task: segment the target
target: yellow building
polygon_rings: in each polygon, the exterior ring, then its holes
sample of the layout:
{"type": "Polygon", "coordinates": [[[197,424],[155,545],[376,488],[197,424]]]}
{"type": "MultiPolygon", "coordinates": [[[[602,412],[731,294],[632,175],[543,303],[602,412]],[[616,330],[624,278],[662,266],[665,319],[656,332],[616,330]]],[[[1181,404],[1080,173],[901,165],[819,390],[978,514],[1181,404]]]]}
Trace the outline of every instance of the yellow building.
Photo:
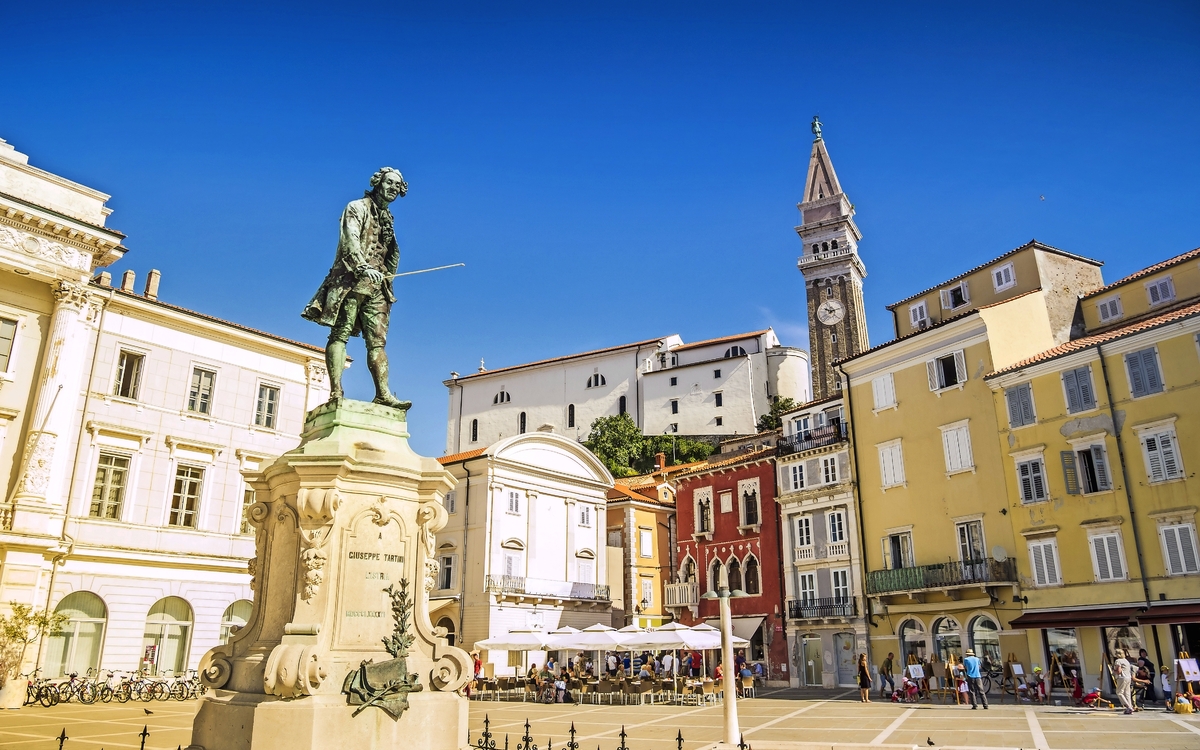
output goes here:
{"type": "Polygon", "coordinates": [[[1116,647],[1147,650],[1155,665],[1168,665],[1179,650],[1200,651],[1200,572],[1195,525],[1200,485],[1193,477],[1200,464],[1200,390],[1200,249],[1143,270],[1083,296],[1079,304],[1086,334],[984,376],[993,393],[1008,516],[1019,547],[1016,556],[1021,588],[1028,600],[1025,613],[1011,624],[1025,630],[1032,662],[1046,665],[1054,654],[1077,660],[1088,688],[1101,682],[1104,661],[1116,647]]]}
{"type": "Polygon", "coordinates": [[[991,389],[984,376],[1067,341],[1082,330],[1076,315],[1078,295],[1101,287],[1100,263],[1033,241],[945,282],[891,305],[897,338],[841,362],[852,441],[862,534],[872,660],[877,665],[890,650],[900,661],[959,658],[968,646],[996,661],[1013,652],[1028,665],[1027,638],[1011,629],[1011,620],[1019,615],[1018,540],[1009,519],[1008,480],[1012,460],[997,448],[998,419],[991,389]]]}

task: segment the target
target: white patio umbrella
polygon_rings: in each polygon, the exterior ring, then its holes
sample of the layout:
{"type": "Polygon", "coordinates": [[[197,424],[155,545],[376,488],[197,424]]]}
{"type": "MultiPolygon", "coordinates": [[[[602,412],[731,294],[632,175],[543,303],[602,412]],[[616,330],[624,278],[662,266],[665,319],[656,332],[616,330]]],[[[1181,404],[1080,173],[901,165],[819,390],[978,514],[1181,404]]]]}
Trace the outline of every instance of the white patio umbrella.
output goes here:
{"type": "Polygon", "coordinates": [[[601,624],[595,624],[573,634],[554,637],[553,647],[563,649],[592,650],[607,650],[623,648],[628,636],[608,626],[601,624]]]}
{"type": "MultiPolygon", "coordinates": [[[[502,651],[517,651],[522,652],[522,663],[525,661],[524,652],[536,650],[544,650],[550,638],[548,634],[540,630],[512,630],[505,634],[493,636],[475,643],[475,648],[502,651]]],[[[517,676],[520,667],[514,665],[514,676],[517,676]]]]}

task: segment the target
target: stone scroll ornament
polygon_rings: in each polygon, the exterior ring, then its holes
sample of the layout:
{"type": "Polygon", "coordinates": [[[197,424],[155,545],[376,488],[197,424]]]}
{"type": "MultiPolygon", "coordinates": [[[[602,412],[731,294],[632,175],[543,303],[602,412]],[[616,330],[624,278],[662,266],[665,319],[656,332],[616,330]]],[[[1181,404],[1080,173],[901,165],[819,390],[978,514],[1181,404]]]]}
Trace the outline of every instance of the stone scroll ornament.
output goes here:
{"type": "Polygon", "coordinates": [[[389,585],[384,591],[390,596],[394,628],[392,635],[382,640],[385,648],[394,658],[377,664],[370,660],[363,661],[358,668],[348,673],[343,684],[342,692],[348,695],[349,705],[359,706],[352,715],[356,716],[371,706],[379,707],[394,719],[398,719],[408,707],[408,693],[422,691],[423,687],[419,682],[419,676],[408,671],[407,656],[414,639],[409,632],[409,621],[413,604],[408,597],[408,579],[401,579],[398,590],[389,585]]]}

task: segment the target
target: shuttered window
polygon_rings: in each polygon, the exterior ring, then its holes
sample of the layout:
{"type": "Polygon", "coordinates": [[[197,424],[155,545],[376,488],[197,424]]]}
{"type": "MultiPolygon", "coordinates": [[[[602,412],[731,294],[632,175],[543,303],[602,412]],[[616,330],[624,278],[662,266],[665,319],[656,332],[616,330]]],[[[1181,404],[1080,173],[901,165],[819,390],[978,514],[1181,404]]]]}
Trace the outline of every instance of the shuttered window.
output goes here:
{"type": "Polygon", "coordinates": [[[1018,481],[1022,502],[1027,503],[1042,501],[1048,499],[1043,462],[1041,458],[1017,462],[1018,481]]]}
{"type": "Polygon", "coordinates": [[[964,351],[960,350],[945,356],[927,361],[927,370],[929,389],[935,391],[959,385],[967,380],[964,351]]]}
{"type": "Polygon", "coordinates": [[[941,428],[942,433],[945,463],[947,473],[952,473],[968,470],[973,467],[973,460],[968,426],[966,424],[941,428]]]}
{"type": "Polygon", "coordinates": [[[1064,372],[1062,376],[1066,398],[1068,414],[1094,409],[1096,405],[1095,395],[1092,383],[1090,368],[1085,366],[1064,372]]]}
{"type": "Polygon", "coordinates": [[[1129,376],[1131,393],[1133,397],[1139,397],[1163,391],[1163,382],[1159,369],[1155,349],[1150,348],[1127,354],[1125,358],[1129,376]]]}
{"type": "Polygon", "coordinates": [[[896,401],[893,375],[890,373],[874,378],[872,382],[872,387],[874,403],[874,409],[878,410],[894,406],[896,405],[896,401]]]}
{"type": "Polygon", "coordinates": [[[1158,482],[1183,477],[1183,472],[1177,451],[1175,435],[1173,431],[1166,431],[1141,435],[1149,481],[1158,482]]]}
{"type": "Polygon", "coordinates": [[[1121,548],[1121,538],[1119,533],[1110,533],[1091,536],[1092,553],[1096,580],[1101,582],[1126,579],[1121,548]]]}
{"type": "Polygon", "coordinates": [[[1101,322],[1106,322],[1120,317],[1123,313],[1119,296],[1115,296],[1108,299],[1101,301],[1098,305],[1099,318],[1101,322]]]}
{"type": "Polygon", "coordinates": [[[1014,267],[1012,263],[1006,263],[1006,264],[992,271],[993,283],[995,292],[1000,292],[1015,285],[1014,267]]]}
{"type": "Polygon", "coordinates": [[[1169,575],[1177,575],[1192,574],[1200,572],[1200,560],[1198,560],[1194,526],[1189,524],[1160,525],[1160,533],[1163,545],[1166,568],[1169,575]]]}
{"type": "Polygon", "coordinates": [[[1035,585],[1040,587],[1057,585],[1061,582],[1058,563],[1056,542],[1052,539],[1044,541],[1030,542],[1029,547],[1031,562],[1035,585]]]}
{"type": "Polygon", "coordinates": [[[1031,384],[1024,383],[1005,390],[1005,396],[1009,414],[1010,428],[1015,428],[1033,424],[1036,420],[1032,399],[1031,384]]]}
{"type": "Polygon", "coordinates": [[[882,484],[885,488],[904,484],[905,478],[901,444],[899,440],[878,446],[882,484]]]}
{"type": "Polygon", "coordinates": [[[1149,283],[1146,285],[1149,302],[1151,306],[1160,305],[1175,299],[1175,292],[1172,280],[1169,276],[1149,283]]]}

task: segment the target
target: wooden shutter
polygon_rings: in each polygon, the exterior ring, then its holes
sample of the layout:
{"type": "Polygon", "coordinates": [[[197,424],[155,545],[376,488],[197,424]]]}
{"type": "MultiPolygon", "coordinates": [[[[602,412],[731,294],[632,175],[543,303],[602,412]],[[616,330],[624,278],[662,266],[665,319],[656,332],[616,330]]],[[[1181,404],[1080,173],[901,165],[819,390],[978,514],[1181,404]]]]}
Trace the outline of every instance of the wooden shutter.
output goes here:
{"type": "Polygon", "coordinates": [[[1194,540],[1192,527],[1187,525],[1181,525],[1177,527],[1177,537],[1181,554],[1181,561],[1183,565],[1183,571],[1186,573],[1193,573],[1200,572],[1200,562],[1197,558],[1197,553],[1194,540]]]}
{"type": "Polygon", "coordinates": [[[1075,455],[1073,451],[1063,451],[1060,453],[1067,493],[1073,495],[1080,494],[1080,490],[1075,455]]]}
{"type": "Polygon", "coordinates": [[[1033,424],[1036,420],[1032,402],[1031,384],[1026,384],[1019,389],[1019,397],[1021,409],[1022,424],[1033,424]]]}
{"type": "Polygon", "coordinates": [[[1163,459],[1159,444],[1160,435],[1151,435],[1144,438],[1148,465],[1148,475],[1151,482],[1163,481],[1166,477],[1163,466],[1163,459]]]}
{"type": "Polygon", "coordinates": [[[969,288],[969,284],[967,280],[965,280],[961,283],[960,287],[964,303],[968,303],[970,300],[969,288]]]}
{"type": "Polygon", "coordinates": [[[1179,575],[1184,573],[1179,537],[1182,526],[1164,526],[1161,531],[1164,543],[1168,573],[1172,575],[1179,575]]]}
{"type": "Polygon", "coordinates": [[[1176,450],[1174,444],[1174,436],[1170,433],[1161,433],[1158,437],[1159,448],[1162,459],[1163,471],[1166,478],[1174,478],[1180,475],[1180,470],[1176,450]]]}
{"type": "Polygon", "coordinates": [[[943,290],[939,292],[940,296],[941,306],[943,310],[949,309],[951,307],[950,294],[949,290],[943,290]]]}
{"type": "Polygon", "coordinates": [[[1030,551],[1033,571],[1036,586],[1044,586],[1048,585],[1045,561],[1045,545],[1041,543],[1030,544],[1030,551]]]}
{"type": "Polygon", "coordinates": [[[1034,501],[1030,464],[1031,466],[1031,462],[1022,462],[1018,464],[1018,473],[1019,477],[1021,498],[1023,502],[1030,502],[1034,501]]]}
{"type": "Polygon", "coordinates": [[[1080,410],[1080,396],[1077,379],[1077,371],[1073,370],[1065,371],[1062,376],[1066,395],[1068,413],[1073,413],[1080,410]]]}
{"type": "Polygon", "coordinates": [[[1022,410],[1020,400],[1020,393],[1023,389],[1023,386],[1018,386],[1006,390],[1005,395],[1010,423],[1010,427],[1019,427],[1025,424],[1022,419],[1022,410]]]}
{"type": "Polygon", "coordinates": [[[891,538],[886,536],[881,539],[882,552],[884,569],[889,570],[895,569],[897,566],[893,564],[891,553],[891,538]]]}
{"type": "Polygon", "coordinates": [[[1043,470],[1043,466],[1041,460],[1030,461],[1032,484],[1035,499],[1040,500],[1046,499],[1047,495],[1043,470]]]}
{"type": "Polygon", "coordinates": [[[1145,378],[1146,389],[1148,393],[1156,393],[1161,391],[1163,387],[1155,354],[1155,350],[1152,348],[1139,352],[1142,363],[1142,371],[1145,378]]]}
{"type": "Polygon", "coordinates": [[[1120,538],[1116,533],[1093,536],[1091,540],[1096,566],[1096,576],[1099,581],[1122,580],[1125,576],[1121,561],[1120,538]]]}
{"type": "Polygon", "coordinates": [[[939,390],[940,384],[937,364],[937,360],[929,360],[926,362],[927,366],[927,371],[929,390],[934,391],[939,390]]]}
{"type": "Polygon", "coordinates": [[[964,352],[960,350],[953,353],[957,379],[957,383],[966,383],[967,377],[964,352]]]}
{"type": "Polygon", "coordinates": [[[1081,410],[1086,410],[1094,408],[1096,404],[1095,395],[1092,388],[1090,367],[1083,367],[1075,370],[1077,384],[1079,397],[1079,405],[1081,410]]]}
{"type": "Polygon", "coordinates": [[[1139,397],[1147,394],[1144,375],[1142,371],[1142,360],[1139,352],[1126,354],[1126,361],[1129,373],[1131,393],[1133,397],[1139,397]]]}
{"type": "Polygon", "coordinates": [[[1111,490],[1111,484],[1107,466],[1105,460],[1105,452],[1103,447],[1099,446],[1092,446],[1090,449],[1092,456],[1097,482],[1096,490],[1100,491],[1111,490]]]}

